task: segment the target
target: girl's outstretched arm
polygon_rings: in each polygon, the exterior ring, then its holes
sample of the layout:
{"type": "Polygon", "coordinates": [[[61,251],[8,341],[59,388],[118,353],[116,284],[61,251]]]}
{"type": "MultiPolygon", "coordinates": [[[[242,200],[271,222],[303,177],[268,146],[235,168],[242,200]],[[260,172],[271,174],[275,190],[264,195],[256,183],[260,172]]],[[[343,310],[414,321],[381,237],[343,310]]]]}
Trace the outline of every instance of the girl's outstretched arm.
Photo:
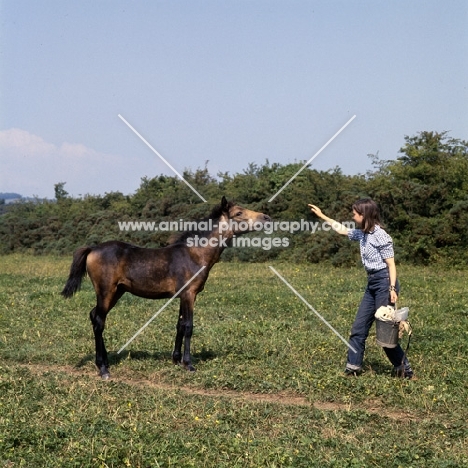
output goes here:
{"type": "Polygon", "coordinates": [[[334,230],[338,233],[342,235],[348,235],[348,233],[349,229],[340,223],[325,215],[323,213],[320,208],[315,205],[309,204],[308,205],[311,209],[311,210],[314,214],[328,223],[331,227],[334,230]]]}

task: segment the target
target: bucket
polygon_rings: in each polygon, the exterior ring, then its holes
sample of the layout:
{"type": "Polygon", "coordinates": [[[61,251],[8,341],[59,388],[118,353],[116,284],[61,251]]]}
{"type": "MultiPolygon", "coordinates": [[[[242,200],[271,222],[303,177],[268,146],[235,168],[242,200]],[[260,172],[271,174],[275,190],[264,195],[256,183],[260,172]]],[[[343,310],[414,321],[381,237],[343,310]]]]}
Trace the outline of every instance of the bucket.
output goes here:
{"type": "Polygon", "coordinates": [[[394,348],[397,346],[399,338],[399,322],[389,321],[385,321],[377,319],[375,320],[376,326],[376,340],[377,344],[383,347],[390,348],[394,348]]]}

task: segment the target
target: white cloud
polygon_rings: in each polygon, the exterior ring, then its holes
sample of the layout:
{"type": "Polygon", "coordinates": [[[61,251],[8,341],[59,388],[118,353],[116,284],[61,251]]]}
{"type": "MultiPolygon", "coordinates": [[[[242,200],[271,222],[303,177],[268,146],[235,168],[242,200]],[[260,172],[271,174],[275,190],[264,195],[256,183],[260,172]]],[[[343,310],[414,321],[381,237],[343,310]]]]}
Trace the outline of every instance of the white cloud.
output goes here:
{"type": "Polygon", "coordinates": [[[0,148],[3,155],[3,151],[9,149],[13,151],[26,152],[32,155],[39,154],[45,154],[54,150],[55,146],[52,144],[45,142],[42,138],[22,130],[13,128],[12,129],[0,132],[0,148]]]}
{"type": "Polygon", "coordinates": [[[82,144],[64,142],[59,146],[46,141],[41,137],[21,129],[13,128],[8,130],[0,131],[0,192],[15,192],[20,193],[24,196],[54,197],[54,184],[61,182],[66,182],[65,188],[70,194],[75,196],[88,193],[95,194],[118,190],[127,193],[133,192],[139,185],[139,176],[128,177],[130,165],[134,165],[136,161],[129,161],[119,155],[101,153],[82,144]]]}

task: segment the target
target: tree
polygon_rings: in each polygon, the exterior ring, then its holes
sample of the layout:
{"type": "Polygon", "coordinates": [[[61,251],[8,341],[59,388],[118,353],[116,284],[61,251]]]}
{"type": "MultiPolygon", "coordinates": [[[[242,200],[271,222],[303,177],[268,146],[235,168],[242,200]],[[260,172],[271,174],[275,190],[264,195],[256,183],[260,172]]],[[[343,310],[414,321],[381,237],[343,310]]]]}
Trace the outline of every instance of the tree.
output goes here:
{"type": "Polygon", "coordinates": [[[68,193],[64,188],[66,182],[60,182],[56,184],[54,184],[55,198],[58,201],[63,200],[67,198],[69,194],[68,193]]]}
{"type": "Polygon", "coordinates": [[[427,263],[437,260],[440,256],[449,257],[461,262],[464,257],[453,253],[466,251],[466,236],[460,234],[460,219],[464,218],[462,209],[468,202],[468,142],[458,139],[449,138],[447,132],[429,132],[425,131],[413,136],[405,136],[405,144],[400,150],[401,155],[397,160],[378,163],[374,160],[377,171],[368,175],[368,186],[371,197],[378,201],[391,232],[398,240],[404,259],[414,262],[427,263]]]}

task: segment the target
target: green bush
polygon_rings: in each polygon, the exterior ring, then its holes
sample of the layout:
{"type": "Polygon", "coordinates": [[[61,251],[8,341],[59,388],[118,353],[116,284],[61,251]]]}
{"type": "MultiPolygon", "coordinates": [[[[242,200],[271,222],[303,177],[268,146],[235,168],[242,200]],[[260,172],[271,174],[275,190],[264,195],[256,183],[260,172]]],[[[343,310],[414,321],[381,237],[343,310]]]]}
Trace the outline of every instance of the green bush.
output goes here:
{"type": "MultiPolygon", "coordinates": [[[[171,233],[160,231],[119,231],[118,221],[154,221],[195,220],[205,218],[223,195],[251,209],[267,213],[275,220],[296,220],[319,221],[310,212],[307,203],[317,204],[331,217],[340,221],[351,221],[351,205],[360,198],[371,197],[380,205],[385,226],[395,240],[397,260],[419,264],[439,262],[461,265],[466,264],[468,212],[468,142],[449,138],[446,132],[422,132],[412,137],[407,137],[397,160],[383,161],[372,154],[374,170],[364,175],[351,176],[343,174],[339,168],[329,171],[318,171],[306,168],[272,201],[268,202],[303,166],[302,162],[285,165],[265,163],[262,167],[252,163],[242,174],[219,173],[217,178],[210,175],[206,168],[184,172],[184,178],[209,201],[207,205],[182,181],[176,177],[161,175],[154,178],[143,178],[137,191],[131,196],[116,192],[73,199],[64,189],[64,181],[55,185],[56,201],[37,200],[2,206],[0,217],[0,253],[20,252],[69,254],[76,248],[85,244],[93,244],[113,239],[125,241],[148,247],[158,247],[167,244],[171,233]]],[[[297,261],[318,262],[327,261],[336,266],[355,265],[359,258],[357,247],[331,232],[300,232],[292,233],[274,232],[274,236],[289,238],[288,249],[236,248],[223,253],[223,261],[268,261],[275,258],[297,261]]]]}

